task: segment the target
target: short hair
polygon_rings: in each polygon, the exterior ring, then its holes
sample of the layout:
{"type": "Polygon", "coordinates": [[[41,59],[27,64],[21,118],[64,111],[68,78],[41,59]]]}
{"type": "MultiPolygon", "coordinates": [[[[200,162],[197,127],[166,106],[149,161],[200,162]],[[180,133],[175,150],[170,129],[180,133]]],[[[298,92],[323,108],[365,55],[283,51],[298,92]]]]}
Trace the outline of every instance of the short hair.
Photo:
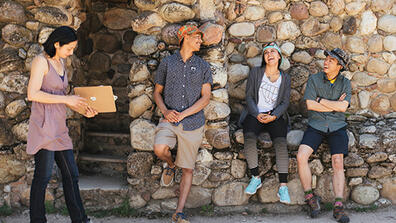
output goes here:
{"type": "Polygon", "coordinates": [[[182,47],[184,42],[184,38],[180,41],[179,46],[181,50],[182,47]]]}
{"type": "Polygon", "coordinates": [[[67,26],[62,26],[57,28],[50,34],[48,38],[43,45],[44,49],[44,50],[50,57],[54,57],[56,54],[56,49],[54,45],[57,42],[59,42],[59,45],[62,46],[71,42],[73,42],[77,40],[77,35],[75,30],[67,26]]]}

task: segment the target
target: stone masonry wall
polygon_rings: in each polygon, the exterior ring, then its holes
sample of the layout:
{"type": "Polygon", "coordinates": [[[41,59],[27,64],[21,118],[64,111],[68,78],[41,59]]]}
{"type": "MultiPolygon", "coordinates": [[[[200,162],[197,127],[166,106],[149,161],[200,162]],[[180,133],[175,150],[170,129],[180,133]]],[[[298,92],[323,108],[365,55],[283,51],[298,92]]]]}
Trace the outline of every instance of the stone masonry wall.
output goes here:
{"type": "MultiPolygon", "coordinates": [[[[260,171],[265,177],[264,184],[256,196],[250,197],[242,193],[249,180],[246,161],[240,151],[243,147],[243,133],[236,123],[244,104],[246,81],[250,68],[261,65],[263,44],[276,40],[281,47],[284,61],[281,68],[290,74],[292,79],[291,103],[289,108],[292,124],[288,137],[290,160],[289,190],[293,204],[303,204],[303,193],[297,174],[296,155],[298,146],[307,124],[306,109],[302,98],[308,76],[322,70],[324,59],[323,49],[343,48],[351,54],[350,70],[342,74],[351,79],[353,91],[352,102],[347,114],[350,154],[345,160],[347,182],[345,197],[351,205],[385,204],[396,203],[396,46],[396,2],[392,0],[330,0],[326,1],[250,0],[229,1],[225,0],[134,0],[88,1],[70,0],[54,1],[0,0],[0,23],[2,31],[0,45],[0,151],[0,203],[14,206],[27,205],[33,166],[32,158],[26,155],[25,150],[29,104],[26,99],[29,66],[32,59],[41,49],[37,42],[42,43],[52,28],[61,25],[70,25],[78,29],[79,47],[75,55],[67,61],[72,74],[70,78],[73,85],[91,85],[108,84],[128,89],[128,99],[117,108],[127,111],[129,106],[131,145],[133,149],[130,153],[127,166],[129,190],[129,202],[132,207],[154,212],[174,210],[177,200],[175,191],[182,172],[178,171],[175,185],[170,188],[160,187],[159,182],[163,164],[153,153],[153,134],[160,115],[152,97],[154,72],[162,58],[178,50],[176,32],[182,23],[189,22],[198,25],[205,34],[203,46],[198,54],[211,64],[214,82],[211,101],[205,109],[206,123],[205,134],[194,171],[193,187],[187,203],[188,209],[210,204],[217,206],[245,205],[253,202],[276,203],[277,178],[274,151],[268,134],[261,135],[259,142],[260,171]]],[[[331,202],[333,197],[331,182],[331,162],[329,152],[325,143],[310,161],[313,177],[313,188],[327,202],[331,202]]],[[[81,142],[82,123],[79,116],[71,113],[68,121],[75,144],[81,142]]],[[[50,186],[47,199],[52,200],[59,198],[53,194],[59,185],[55,179],[50,186]]],[[[129,125],[122,120],[118,126],[129,125]]]]}
{"type": "MultiPolygon", "coordinates": [[[[156,73],[149,68],[177,48],[176,31],[181,23],[188,21],[198,25],[205,35],[202,49],[199,54],[211,64],[214,82],[211,101],[204,111],[207,119],[205,137],[201,147],[194,176],[192,193],[187,201],[187,207],[197,207],[211,203],[217,206],[243,205],[252,200],[267,203],[277,202],[276,191],[278,186],[274,153],[268,134],[263,134],[260,140],[260,171],[265,176],[264,185],[252,199],[242,193],[249,180],[246,171],[246,162],[240,152],[243,142],[243,133],[235,123],[243,107],[247,78],[250,68],[261,65],[263,44],[276,40],[281,47],[285,61],[280,67],[291,75],[292,81],[291,104],[288,113],[292,115],[292,129],[288,135],[288,145],[290,153],[289,186],[293,204],[303,204],[303,194],[296,171],[296,152],[306,126],[306,109],[302,98],[308,76],[321,70],[325,59],[322,49],[343,48],[351,54],[350,71],[343,74],[352,80],[353,94],[351,106],[348,111],[350,155],[345,159],[347,182],[345,198],[361,204],[369,204],[382,197],[395,202],[395,196],[390,194],[395,188],[395,140],[396,82],[395,69],[396,31],[391,21],[395,21],[396,6],[394,1],[345,1],[341,0],[325,1],[286,1],[280,0],[244,1],[181,0],[177,1],[142,1],[134,1],[140,15],[132,22],[132,29],[140,34],[134,39],[132,49],[142,60],[132,66],[130,78],[131,91],[130,114],[135,119],[131,124],[131,145],[137,152],[129,156],[128,166],[129,182],[139,192],[130,199],[130,204],[135,207],[143,207],[147,210],[165,210],[174,208],[176,204],[174,189],[163,188],[158,185],[163,163],[156,159],[152,152],[153,135],[158,117],[158,112],[151,97],[152,87],[152,78],[156,73]]],[[[313,175],[313,188],[327,202],[332,202],[333,197],[331,185],[331,161],[329,152],[325,144],[310,162],[313,175]]]]}

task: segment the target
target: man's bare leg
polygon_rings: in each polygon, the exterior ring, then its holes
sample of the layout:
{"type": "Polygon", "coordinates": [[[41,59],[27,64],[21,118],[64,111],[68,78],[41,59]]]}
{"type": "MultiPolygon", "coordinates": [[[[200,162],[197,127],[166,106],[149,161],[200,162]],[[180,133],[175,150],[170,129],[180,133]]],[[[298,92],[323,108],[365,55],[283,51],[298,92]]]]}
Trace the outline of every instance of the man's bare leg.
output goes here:
{"type": "Polygon", "coordinates": [[[183,212],[184,206],[185,204],[191,188],[193,175],[193,169],[182,168],[182,176],[180,184],[180,193],[177,206],[176,213],[183,212]]]}
{"type": "Polygon", "coordinates": [[[307,145],[302,144],[301,146],[300,144],[299,150],[297,156],[298,167],[298,171],[301,183],[304,190],[305,191],[311,190],[312,186],[312,180],[311,171],[308,162],[309,158],[313,152],[313,149],[307,145]]]}
{"type": "Polygon", "coordinates": [[[300,181],[304,190],[305,198],[306,201],[309,207],[309,215],[313,218],[317,217],[320,212],[320,198],[314,195],[312,189],[312,178],[310,168],[308,162],[310,156],[313,152],[313,149],[307,145],[302,144],[304,145],[300,145],[297,157],[298,165],[298,171],[300,179],[300,181]]]}
{"type": "Polygon", "coordinates": [[[345,178],[343,162],[343,154],[334,154],[336,155],[332,155],[332,167],[334,172],[333,177],[333,187],[334,193],[336,198],[343,198],[344,187],[345,183],[345,178]]]}
{"type": "Polygon", "coordinates": [[[345,213],[344,208],[342,203],[345,181],[345,177],[343,163],[343,154],[334,154],[333,156],[332,154],[333,182],[333,189],[335,196],[335,200],[333,212],[333,217],[339,222],[344,223],[348,223],[350,220],[347,214],[345,213]]]}

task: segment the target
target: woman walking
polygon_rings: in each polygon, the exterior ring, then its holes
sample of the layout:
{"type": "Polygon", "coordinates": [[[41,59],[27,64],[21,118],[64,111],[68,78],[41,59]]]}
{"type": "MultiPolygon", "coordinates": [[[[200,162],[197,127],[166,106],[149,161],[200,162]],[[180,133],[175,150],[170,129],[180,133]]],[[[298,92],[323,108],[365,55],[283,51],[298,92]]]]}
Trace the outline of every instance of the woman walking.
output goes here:
{"type": "Polygon", "coordinates": [[[80,195],[78,183],[78,171],[73,154],[73,145],[71,139],[68,134],[68,129],[66,125],[66,106],[81,113],[87,117],[93,117],[98,113],[88,106],[84,98],[74,95],[66,95],[66,89],[68,85],[67,73],[65,69],[65,59],[73,54],[73,52],[77,45],[77,36],[74,30],[69,27],[63,26],[54,30],[43,45],[45,49],[43,53],[35,57],[32,63],[30,78],[28,86],[28,99],[32,104],[27,142],[27,154],[34,154],[35,168],[30,195],[30,223],[43,223],[47,222],[45,215],[45,206],[44,204],[46,188],[51,176],[53,165],[55,160],[61,172],[65,200],[72,223],[86,223],[90,222],[84,210],[80,195]]]}
{"type": "Polygon", "coordinates": [[[246,90],[246,109],[241,113],[240,122],[243,126],[244,140],[244,148],[243,152],[247,160],[249,170],[252,176],[251,180],[245,191],[248,194],[254,194],[262,185],[258,167],[257,137],[261,132],[266,131],[269,133],[276,153],[276,163],[279,175],[279,179],[280,185],[278,193],[281,203],[290,203],[290,199],[287,186],[288,168],[288,155],[286,139],[288,122],[287,107],[288,109],[290,94],[290,76],[279,69],[282,61],[281,51],[275,42],[271,42],[264,47],[262,66],[253,68],[249,74],[246,90]]]}

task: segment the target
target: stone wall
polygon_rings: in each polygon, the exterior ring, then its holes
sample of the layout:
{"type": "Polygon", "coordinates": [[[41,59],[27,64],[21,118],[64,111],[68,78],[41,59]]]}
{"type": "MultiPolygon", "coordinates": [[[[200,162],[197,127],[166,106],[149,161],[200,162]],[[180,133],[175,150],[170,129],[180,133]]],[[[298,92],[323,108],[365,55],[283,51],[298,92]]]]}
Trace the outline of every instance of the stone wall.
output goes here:
{"type": "MultiPolygon", "coordinates": [[[[160,187],[159,182],[163,163],[156,158],[152,150],[154,130],[159,118],[159,112],[154,103],[152,96],[155,71],[161,59],[178,49],[176,32],[182,23],[189,22],[198,25],[205,34],[203,45],[199,55],[211,64],[214,82],[211,101],[204,111],[207,119],[205,135],[198,157],[194,174],[192,191],[187,203],[188,209],[209,204],[217,206],[244,205],[250,202],[277,203],[276,190],[278,182],[276,173],[275,156],[268,134],[260,135],[260,170],[265,178],[264,185],[254,197],[246,196],[243,191],[249,180],[246,169],[246,163],[240,151],[243,146],[243,133],[236,123],[244,103],[246,80],[250,69],[261,64],[262,45],[270,41],[278,41],[285,59],[281,68],[290,74],[292,79],[291,103],[289,108],[292,124],[288,137],[290,164],[289,188],[293,204],[303,204],[303,194],[297,174],[296,155],[298,146],[307,123],[305,106],[302,98],[308,76],[322,69],[324,60],[323,49],[342,48],[350,53],[352,59],[348,71],[342,74],[352,80],[353,93],[352,102],[347,114],[350,154],[345,160],[347,183],[345,198],[352,204],[396,204],[396,63],[396,28],[396,2],[392,0],[361,1],[341,0],[317,1],[253,0],[228,1],[224,0],[163,0],[159,1],[143,0],[80,1],[74,0],[52,1],[7,0],[0,3],[0,10],[8,12],[0,15],[0,26],[2,30],[2,39],[0,43],[0,105],[1,123],[0,142],[2,153],[0,157],[0,204],[5,203],[15,206],[26,205],[33,167],[31,158],[24,153],[29,106],[26,100],[26,86],[30,61],[41,49],[37,42],[42,42],[53,26],[70,25],[77,28],[80,41],[76,55],[67,61],[73,75],[70,79],[74,85],[110,84],[119,89],[127,89],[121,104],[117,104],[119,112],[129,112],[132,150],[128,158],[127,171],[131,206],[147,211],[165,211],[174,209],[176,205],[175,189],[182,173],[178,171],[175,185],[170,188],[160,187]]],[[[328,202],[332,201],[333,194],[331,184],[331,161],[327,145],[323,145],[310,162],[313,175],[313,189],[328,202]]],[[[128,128],[129,122],[123,115],[86,124],[109,128],[115,123],[116,128],[128,128]]],[[[80,133],[82,123],[78,116],[72,115],[68,122],[75,129],[71,133],[80,133]]],[[[53,195],[59,184],[55,180],[49,190],[48,199],[55,199],[53,195]]],[[[74,141],[78,144],[80,134],[76,134],[74,141]]]]}

